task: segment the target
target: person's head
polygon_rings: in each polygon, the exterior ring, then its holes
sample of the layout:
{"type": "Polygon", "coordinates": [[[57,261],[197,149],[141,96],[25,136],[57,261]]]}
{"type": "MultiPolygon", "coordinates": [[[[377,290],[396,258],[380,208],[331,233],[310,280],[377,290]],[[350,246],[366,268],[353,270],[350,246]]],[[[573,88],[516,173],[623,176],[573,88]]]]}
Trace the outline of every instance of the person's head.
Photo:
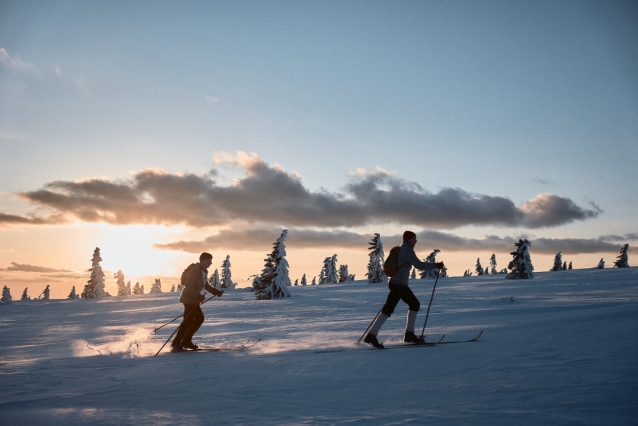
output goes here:
{"type": "Polygon", "coordinates": [[[403,234],[403,241],[409,244],[410,246],[414,247],[417,241],[415,232],[410,231],[405,231],[403,234]]]}
{"type": "Polygon", "coordinates": [[[209,253],[205,252],[199,256],[199,262],[201,266],[205,269],[209,269],[208,268],[212,263],[213,256],[209,253]]]}

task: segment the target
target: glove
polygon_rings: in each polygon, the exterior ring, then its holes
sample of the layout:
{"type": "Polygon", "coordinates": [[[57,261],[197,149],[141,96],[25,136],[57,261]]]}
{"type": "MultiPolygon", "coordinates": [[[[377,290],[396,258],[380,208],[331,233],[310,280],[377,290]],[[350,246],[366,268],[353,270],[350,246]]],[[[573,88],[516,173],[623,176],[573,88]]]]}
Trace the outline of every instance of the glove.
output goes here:
{"type": "Polygon", "coordinates": [[[199,294],[197,298],[199,303],[201,303],[205,301],[205,296],[201,294],[199,294]]]}
{"type": "Polygon", "coordinates": [[[439,262],[435,264],[437,269],[442,270],[444,268],[444,264],[443,262],[439,262]]]}
{"type": "Polygon", "coordinates": [[[213,294],[218,297],[220,297],[222,296],[224,292],[223,290],[218,290],[220,289],[213,288],[213,294]]]}

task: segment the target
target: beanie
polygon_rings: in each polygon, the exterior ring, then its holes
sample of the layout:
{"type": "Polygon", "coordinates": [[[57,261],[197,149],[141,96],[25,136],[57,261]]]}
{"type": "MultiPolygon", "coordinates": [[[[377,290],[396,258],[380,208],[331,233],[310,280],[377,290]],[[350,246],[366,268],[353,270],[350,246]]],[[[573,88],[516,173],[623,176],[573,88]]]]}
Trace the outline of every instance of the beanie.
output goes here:
{"type": "Polygon", "coordinates": [[[407,241],[417,236],[416,235],[414,232],[410,231],[405,231],[403,234],[403,241],[407,241]]]}

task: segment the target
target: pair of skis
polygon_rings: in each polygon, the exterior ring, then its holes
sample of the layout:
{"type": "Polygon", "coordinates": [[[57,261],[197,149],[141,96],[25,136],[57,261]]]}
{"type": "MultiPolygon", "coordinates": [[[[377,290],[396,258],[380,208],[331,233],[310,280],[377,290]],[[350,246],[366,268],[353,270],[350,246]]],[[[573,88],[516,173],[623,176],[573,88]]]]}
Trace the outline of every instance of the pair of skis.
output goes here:
{"type": "Polygon", "coordinates": [[[188,350],[177,352],[172,352],[175,353],[202,352],[219,352],[234,351],[238,351],[247,349],[251,348],[261,341],[261,338],[251,342],[251,339],[248,339],[240,345],[228,347],[203,348],[199,348],[195,350],[188,350]]]}
{"type": "MultiPolygon", "coordinates": [[[[482,335],[483,331],[480,331],[476,336],[470,339],[466,340],[444,341],[445,334],[438,341],[432,342],[426,342],[422,344],[406,343],[400,343],[384,345],[384,349],[416,348],[421,347],[430,347],[445,344],[468,343],[477,341],[482,335]]],[[[364,347],[348,348],[339,348],[320,350],[314,352],[316,353],[324,353],[341,352],[365,350],[382,350],[369,346],[364,347]]],[[[358,341],[356,345],[360,344],[358,341]]]]}

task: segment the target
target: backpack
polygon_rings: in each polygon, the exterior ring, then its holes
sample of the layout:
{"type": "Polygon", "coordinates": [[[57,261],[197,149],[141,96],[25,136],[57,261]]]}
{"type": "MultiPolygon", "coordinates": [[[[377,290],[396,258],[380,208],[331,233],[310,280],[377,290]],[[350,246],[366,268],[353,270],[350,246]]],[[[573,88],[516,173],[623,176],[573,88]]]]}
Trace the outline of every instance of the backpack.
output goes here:
{"type": "Polygon", "coordinates": [[[189,265],[183,272],[180,279],[180,284],[183,286],[185,286],[185,281],[187,276],[189,272],[196,264],[193,263],[189,265]]]}
{"type": "Polygon", "coordinates": [[[386,276],[391,277],[395,276],[399,272],[398,256],[400,247],[395,245],[390,251],[389,255],[385,260],[383,266],[383,271],[386,276]]]}

